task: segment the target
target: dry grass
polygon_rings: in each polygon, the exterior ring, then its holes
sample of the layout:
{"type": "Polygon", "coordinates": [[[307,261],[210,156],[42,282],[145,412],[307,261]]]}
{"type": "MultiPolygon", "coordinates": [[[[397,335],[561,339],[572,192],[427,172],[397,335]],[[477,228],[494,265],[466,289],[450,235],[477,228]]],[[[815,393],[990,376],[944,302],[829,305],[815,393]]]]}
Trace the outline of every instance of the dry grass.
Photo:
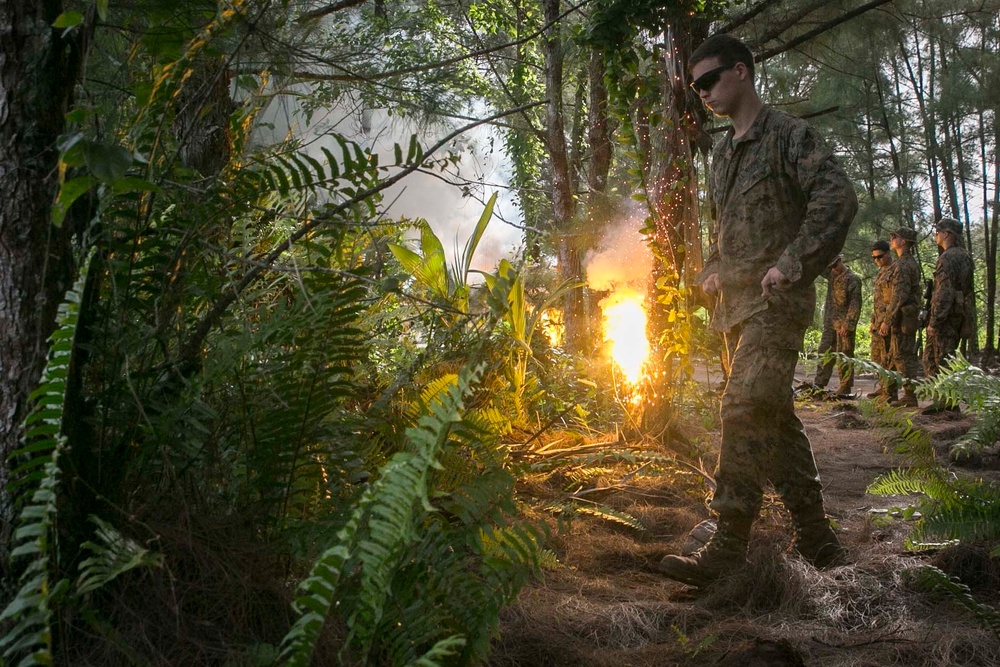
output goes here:
{"type": "MultiPolygon", "coordinates": [[[[755,527],[748,565],[701,592],[662,578],[652,566],[665,554],[678,552],[688,530],[708,515],[702,499],[689,491],[657,486],[656,480],[632,480],[601,499],[610,506],[639,518],[647,530],[636,531],[588,518],[575,521],[570,531],[559,536],[557,552],[564,567],[546,575],[544,582],[524,590],[517,604],[503,612],[501,633],[489,664],[495,667],[623,666],[722,665],[729,667],[883,667],[891,665],[921,667],[982,667],[1000,664],[1000,640],[951,602],[909,586],[905,570],[928,563],[929,556],[906,553],[901,547],[905,524],[875,525],[861,500],[836,498],[847,509],[837,516],[853,561],[848,565],[819,572],[792,552],[789,521],[780,506],[769,505],[755,527]]],[[[972,548],[938,554],[932,562],[949,573],[963,576],[976,592],[992,595],[1000,588],[1000,564],[988,558],[986,548],[972,548]]],[[[839,442],[833,434],[851,432],[854,444],[868,436],[872,443],[852,450],[839,473],[856,475],[854,452],[869,452],[872,477],[891,465],[873,434],[850,419],[830,419],[820,412],[810,435],[814,443],[830,428],[832,446],[839,442]]],[[[603,480],[613,487],[613,474],[603,480]]]]}

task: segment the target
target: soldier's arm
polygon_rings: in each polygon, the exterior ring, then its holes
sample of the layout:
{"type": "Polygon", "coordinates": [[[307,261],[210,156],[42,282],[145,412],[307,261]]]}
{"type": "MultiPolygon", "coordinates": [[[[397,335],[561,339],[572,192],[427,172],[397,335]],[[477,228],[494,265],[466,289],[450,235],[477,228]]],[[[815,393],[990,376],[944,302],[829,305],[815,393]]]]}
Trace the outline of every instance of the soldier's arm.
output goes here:
{"type": "Polygon", "coordinates": [[[941,256],[935,269],[934,276],[934,287],[931,304],[930,323],[933,327],[938,327],[946,321],[951,311],[955,297],[955,290],[947,264],[947,260],[941,256]]]}
{"type": "Polygon", "coordinates": [[[711,203],[711,211],[712,223],[709,232],[709,254],[700,273],[695,277],[694,284],[703,286],[706,291],[711,294],[721,286],[718,283],[719,260],[718,243],[718,227],[717,212],[711,192],[708,199],[711,203]],[[704,283],[712,276],[717,276],[713,281],[709,281],[709,286],[704,283]],[[713,288],[713,291],[708,291],[713,288]]]}
{"type": "Polygon", "coordinates": [[[862,294],[860,278],[853,275],[848,287],[848,305],[847,320],[849,330],[854,331],[860,318],[862,294]]]}
{"type": "Polygon", "coordinates": [[[805,122],[792,123],[786,138],[786,156],[808,201],[804,219],[797,235],[785,250],[775,265],[792,284],[799,281],[811,282],[823,270],[842,248],[858,206],[856,193],[846,174],[835,161],[831,152],[817,132],[805,122]]]}

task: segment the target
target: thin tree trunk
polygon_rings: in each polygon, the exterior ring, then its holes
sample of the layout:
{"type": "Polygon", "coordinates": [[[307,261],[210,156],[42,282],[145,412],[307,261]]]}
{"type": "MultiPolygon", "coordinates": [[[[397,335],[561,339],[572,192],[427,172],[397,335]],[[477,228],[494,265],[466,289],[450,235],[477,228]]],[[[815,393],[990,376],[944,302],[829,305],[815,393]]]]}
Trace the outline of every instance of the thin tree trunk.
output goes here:
{"type": "Polygon", "coordinates": [[[933,49],[930,68],[928,91],[923,84],[923,65],[920,53],[920,39],[919,34],[915,34],[914,39],[917,67],[915,72],[908,52],[904,43],[900,42],[900,49],[903,61],[906,66],[907,74],[916,96],[926,143],[926,161],[933,205],[933,216],[935,220],[942,218],[942,210],[937,156],[939,152],[936,137],[933,114],[924,98],[928,97],[933,105],[934,67],[933,49]]]}
{"type": "Polygon", "coordinates": [[[79,49],[73,44],[67,44],[51,26],[63,7],[58,0],[7,0],[0,10],[0,584],[6,579],[15,510],[9,493],[10,471],[7,458],[20,441],[30,392],[35,388],[47,355],[47,338],[53,330],[57,308],[72,276],[72,259],[68,227],[56,228],[51,222],[51,207],[58,188],[56,139],[65,129],[65,114],[70,103],[78,65],[79,49]]]}
{"type": "Polygon", "coordinates": [[[654,127],[648,127],[647,148],[644,152],[646,194],[653,225],[652,237],[657,250],[648,288],[650,354],[648,375],[651,385],[644,393],[642,430],[656,437],[671,433],[677,407],[673,401],[683,359],[674,351],[690,345],[688,323],[677,313],[688,312],[690,304],[684,288],[702,268],[701,233],[698,217],[697,176],[695,169],[695,144],[700,130],[701,104],[691,93],[687,85],[687,63],[695,42],[707,36],[707,23],[695,20],[669,26],[664,35],[663,66],[659,74],[661,122],[654,127]]]}
{"type": "MultiPolygon", "coordinates": [[[[564,57],[558,24],[551,29],[544,44],[546,93],[548,97],[546,138],[550,160],[552,186],[553,226],[558,236],[557,248],[558,268],[561,278],[565,280],[580,280],[582,276],[582,258],[578,240],[572,231],[576,211],[565,132],[564,113],[562,99],[564,57]]],[[[572,289],[566,297],[564,307],[564,321],[567,350],[572,353],[587,349],[588,330],[583,303],[583,289],[572,289]]],[[[555,23],[560,13],[560,0],[544,0],[544,15],[547,23],[555,23]]]]}

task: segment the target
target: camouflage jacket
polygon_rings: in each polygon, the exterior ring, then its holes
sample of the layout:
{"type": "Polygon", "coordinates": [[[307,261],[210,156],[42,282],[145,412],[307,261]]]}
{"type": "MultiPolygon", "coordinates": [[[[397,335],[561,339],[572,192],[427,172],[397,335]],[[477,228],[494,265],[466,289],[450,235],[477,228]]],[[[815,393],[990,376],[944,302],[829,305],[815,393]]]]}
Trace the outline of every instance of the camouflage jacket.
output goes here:
{"type": "Polygon", "coordinates": [[[973,299],[973,262],[970,254],[965,248],[956,245],[951,247],[940,255],[936,263],[929,322],[933,327],[940,328],[950,320],[961,322],[964,315],[965,298],[973,299]]]}
{"type": "Polygon", "coordinates": [[[861,281],[859,276],[845,266],[845,271],[839,275],[831,274],[829,279],[826,300],[824,306],[824,326],[829,326],[836,330],[845,325],[848,331],[854,332],[860,317],[861,305],[861,281]]]}
{"type": "Polygon", "coordinates": [[[894,264],[894,268],[891,278],[892,293],[886,314],[886,321],[890,326],[898,328],[902,325],[904,318],[904,310],[908,310],[907,316],[915,322],[920,307],[922,295],[920,269],[916,260],[909,252],[900,256],[894,264]]]}
{"type": "Polygon", "coordinates": [[[889,323],[890,321],[887,317],[887,313],[892,294],[892,277],[895,267],[894,261],[880,268],[875,278],[873,289],[873,312],[870,330],[873,334],[877,332],[882,323],[889,323]]]}
{"type": "Polygon", "coordinates": [[[726,332],[761,311],[769,311],[768,322],[773,323],[773,346],[801,349],[801,334],[811,321],[815,306],[814,281],[841,249],[858,206],[853,186],[818,133],[804,121],[765,106],[744,135],[734,140],[732,129],[714,146],[710,182],[714,222],[709,259],[697,282],[716,272],[721,282],[721,296],[714,314],[713,327],[726,332]],[[766,272],[775,265],[791,283],[789,289],[764,298],[760,283],[766,272]]]}

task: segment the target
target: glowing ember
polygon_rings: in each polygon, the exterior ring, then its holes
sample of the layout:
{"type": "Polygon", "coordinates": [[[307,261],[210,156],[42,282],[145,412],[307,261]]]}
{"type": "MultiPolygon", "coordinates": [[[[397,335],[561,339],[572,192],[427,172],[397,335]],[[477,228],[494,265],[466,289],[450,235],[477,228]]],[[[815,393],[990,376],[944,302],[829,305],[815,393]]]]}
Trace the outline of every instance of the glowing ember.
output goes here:
{"type": "Polygon", "coordinates": [[[649,353],[649,345],[646,335],[646,325],[647,321],[642,295],[629,290],[620,290],[602,302],[604,318],[604,338],[611,343],[611,357],[621,369],[630,383],[635,384],[641,377],[643,365],[649,353]]]}

